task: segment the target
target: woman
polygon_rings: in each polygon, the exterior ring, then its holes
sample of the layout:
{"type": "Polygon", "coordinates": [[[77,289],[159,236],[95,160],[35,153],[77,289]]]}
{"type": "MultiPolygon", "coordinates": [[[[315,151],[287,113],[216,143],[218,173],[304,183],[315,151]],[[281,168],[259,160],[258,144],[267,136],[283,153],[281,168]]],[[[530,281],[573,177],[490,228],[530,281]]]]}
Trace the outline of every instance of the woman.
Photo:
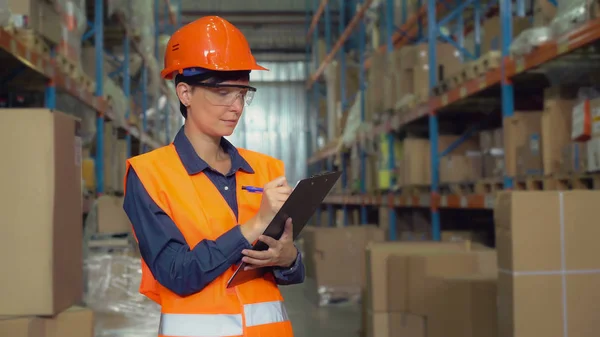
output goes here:
{"type": "Polygon", "coordinates": [[[181,28],[171,37],[166,50],[163,78],[175,80],[181,111],[186,121],[171,145],[128,159],[124,208],[132,224],[141,251],[143,272],[140,292],[162,305],[159,335],[173,337],[210,336],[294,336],[277,286],[304,282],[304,268],[300,255],[293,243],[291,218],[287,223],[283,236],[278,240],[261,236],[264,230],[292,191],[284,176],[284,166],[280,160],[254,152],[236,148],[222,137],[232,134],[241,116],[244,106],[250,104],[256,89],[248,85],[251,70],[267,70],[257,64],[242,33],[227,21],[218,17],[203,17],[181,28]],[[227,288],[227,283],[239,261],[247,262],[250,268],[272,267],[272,272],[233,288],[227,288]],[[270,248],[262,253],[251,250],[251,242],[264,241],[270,248]],[[244,186],[264,187],[262,193],[250,193],[244,186]]]}

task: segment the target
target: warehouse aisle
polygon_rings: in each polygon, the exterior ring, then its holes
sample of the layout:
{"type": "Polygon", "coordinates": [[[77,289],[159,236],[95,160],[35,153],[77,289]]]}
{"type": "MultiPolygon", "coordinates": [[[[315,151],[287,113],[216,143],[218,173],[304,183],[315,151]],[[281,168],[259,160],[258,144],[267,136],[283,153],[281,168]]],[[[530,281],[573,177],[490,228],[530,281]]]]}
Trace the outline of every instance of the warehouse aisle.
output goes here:
{"type": "Polygon", "coordinates": [[[285,299],[286,307],[294,328],[295,337],[329,337],[333,336],[358,337],[361,324],[360,305],[347,305],[324,307],[319,308],[314,306],[304,295],[304,284],[292,286],[280,287],[285,299]]]}

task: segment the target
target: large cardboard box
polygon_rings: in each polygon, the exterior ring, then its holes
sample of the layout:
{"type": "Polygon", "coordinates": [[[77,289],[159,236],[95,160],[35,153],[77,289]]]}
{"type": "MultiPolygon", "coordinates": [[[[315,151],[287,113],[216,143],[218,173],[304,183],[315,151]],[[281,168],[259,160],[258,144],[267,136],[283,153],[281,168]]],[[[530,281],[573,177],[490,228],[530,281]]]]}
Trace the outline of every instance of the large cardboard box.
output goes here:
{"type": "Polygon", "coordinates": [[[543,172],[547,175],[560,173],[561,169],[562,152],[564,148],[570,144],[571,136],[571,129],[572,123],[571,119],[573,107],[575,106],[576,101],[559,98],[546,97],[544,103],[544,110],[542,118],[542,141],[543,172]]]}
{"type": "Polygon", "coordinates": [[[367,246],[366,251],[366,285],[367,291],[366,308],[374,312],[386,312],[391,311],[389,305],[390,297],[388,293],[388,287],[389,281],[387,273],[388,268],[387,263],[388,258],[393,255],[406,256],[417,254],[424,254],[430,252],[456,252],[467,251],[470,247],[476,245],[465,242],[430,242],[390,242],[372,243],[367,246]]]}
{"type": "Polygon", "coordinates": [[[486,336],[493,337],[497,336],[497,274],[474,274],[472,275],[464,275],[437,277],[432,281],[440,285],[432,299],[431,313],[428,317],[428,337],[473,337],[486,336]]]}
{"type": "Polygon", "coordinates": [[[0,166],[0,182],[3,194],[0,211],[4,225],[0,227],[0,263],[3,267],[3,275],[0,279],[0,315],[53,315],[66,309],[79,301],[83,294],[82,227],[81,141],[78,135],[78,121],[66,114],[45,109],[1,109],[0,114],[0,141],[3,160],[0,166]]]}
{"type": "Polygon", "coordinates": [[[600,191],[543,191],[537,192],[500,192],[497,197],[494,213],[499,267],[500,271],[498,285],[499,337],[539,336],[597,336],[600,326],[598,305],[600,276],[600,247],[596,240],[600,235],[600,227],[596,225],[597,209],[600,199],[600,191]]]}
{"type": "Polygon", "coordinates": [[[386,312],[384,313],[369,313],[369,318],[366,320],[368,325],[365,328],[367,337],[427,337],[427,318],[423,316],[420,316],[407,313],[400,313],[386,312]]]}
{"type": "MultiPolygon", "coordinates": [[[[382,242],[385,238],[384,231],[372,225],[363,225],[361,226],[351,226],[340,228],[328,228],[308,227],[303,231],[306,275],[309,280],[307,289],[311,294],[316,295],[319,289],[324,289],[329,296],[340,297],[359,295],[366,283],[365,268],[365,247],[371,242],[382,242]]],[[[315,295],[310,297],[315,300],[315,295]]]]}
{"type": "MultiPolygon", "coordinates": [[[[519,166],[521,166],[521,171],[528,171],[528,166],[537,165],[541,165],[541,144],[543,140],[541,138],[541,125],[542,111],[524,111],[520,112],[515,112],[514,116],[505,119],[504,124],[504,136],[505,170],[507,175],[514,176],[518,174],[519,166]],[[531,160],[526,162],[529,158],[520,159],[519,154],[526,156],[530,156],[531,160]]],[[[538,167],[532,167],[534,170],[538,167]]]]}
{"type": "MultiPolygon", "coordinates": [[[[496,252],[492,250],[480,252],[470,252],[439,254],[434,253],[421,255],[410,256],[408,259],[408,312],[415,314],[426,316],[430,315],[436,305],[435,300],[440,285],[437,279],[429,279],[433,276],[456,276],[476,273],[489,268],[489,264],[481,267],[481,261],[479,255],[486,254],[496,258],[496,252]]],[[[486,262],[492,260],[488,257],[482,260],[486,262]]]]}

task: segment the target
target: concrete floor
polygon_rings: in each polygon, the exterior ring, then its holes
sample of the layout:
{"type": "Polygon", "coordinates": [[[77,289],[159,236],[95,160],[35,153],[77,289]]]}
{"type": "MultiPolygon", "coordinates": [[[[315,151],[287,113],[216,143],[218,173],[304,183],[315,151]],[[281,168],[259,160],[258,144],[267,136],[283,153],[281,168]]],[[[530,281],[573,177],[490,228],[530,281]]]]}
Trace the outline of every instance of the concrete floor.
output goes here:
{"type": "Polygon", "coordinates": [[[301,284],[299,285],[280,287],[285,299],[286,308],[294,329],[295,337],[329,337],[333,336],[358,337],[361,326],[361,317],[359,304],[347,304],[323,307],[317,307],[305,297],[305,285],[301,284]]]}

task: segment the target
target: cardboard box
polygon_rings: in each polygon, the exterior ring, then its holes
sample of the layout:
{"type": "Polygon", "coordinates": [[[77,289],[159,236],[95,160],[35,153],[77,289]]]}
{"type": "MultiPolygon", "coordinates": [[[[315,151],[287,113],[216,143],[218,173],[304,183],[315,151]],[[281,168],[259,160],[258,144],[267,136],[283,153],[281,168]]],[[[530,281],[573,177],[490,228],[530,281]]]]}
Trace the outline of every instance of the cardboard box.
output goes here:
{"type": "Polygon", "coordinates": [[[54,315],[80,301],[83,293],[82,228],[81,139],[78,134],[78,121],[66,114],[45,109],[0,109],[0,143],[2,147],[3,161],[0,167],[0,181],[4,197],[0,206],[5,226],[0,227],[0,256],[4,277],[0,277],[0,315],[54,315]]]}
{"type": "MultiPolygon", "coordinates": [[[[514,116],[505,119],[504,124],[504,133],[505,173],[510,176],[517,176],[519,158],[518,154],[519,148],[524,147],[529,148],[530,153],[526,150],[521,150],[523,155],[531,155],[532,162],[535,163],[537,154],[541,152],[541,125],[542,111],[527,111],[525,112],[515,112],[514,116]]],[[[527,164],[523,163],[525,169],[527,164]]]]}
{"type": "Polygon", "coordinates": [[[435,307],[435,299],[439,290],[439,284],[433,279],[429,278],[433,276],[456,276],[477,273],[480,269],[480,261],[478,257],[479,254],[491,254],[496,257],[495,251],[477,252],[472,252],[450,253],[435,253],[409,256],[408,261],[408,312],[419,315],[427,316],[431,315],[432,311],[435,307]]]}
{"type": "Polygon", "coordinates": [[[14,17],[22,17],[22,20],[17,20],[26,23],[18,28],[32,28],[36,33],[40,34],[54,43],[58,45],[61,41],[63,32],[62,30],[63,22],[61,16],[49,2],[41,0],[8,0],[8,7],[14,17]]]}
{"type": "Polygon", "coordinates": [[[560,173],[564,175],[568,174],[577,173],[582,173],[586,171],[588,162],[587,155],[587,148],[588,142],[569,142],[569,144],[565,145],[562,150],[560,165],[560,173]]]}
{"type": "Polygon", "coordinates": [[[74,306],[63,312],[51,319],[46,320],[46,333],[45,337],[94,337],[94,312],[90,309],[78,306],[74,306]]]}
{"type": "Polygon", "coordinates": [[[499,266],[500,270],[498,287],[499,337],[538,336],[561,336],[565,335],[596,336],[600,326],[600,321],[597,320],[600,276],[600,262],[597,258],[600,253],[596,238],[600,235],[600,229],[594,221],[600,199],[600,191],[529,191],[525,192],[498,192],[494,212],[499,266]]]}
{"type": "Polygon", "coordinates": [[[47,337],[46,334],[45,319],[37,317],[0,317],[0,336],[13,337],[47,337]]]}
{"type": "Polygon", "coordinates": [[[307,290],[311,293],[318,294],[318,288],[324,288],[331,295],[343,297],[358,294],[366,285],[365,266],[365,248],[368,243],[385,241],[385,232],[373,225],[362,225],[360,226],[351,226],[340,228],[326,228],[306,227],[303,232],[304,242],[306,277],[315,280],[307,290]]]}
{"type": "Polygon", "coordinates": [[[473,152],[468,155],[447,155],[441,158],[440,163],[440,182],[445,183],[457,183],[474,181],[481,178],[483,166],[481,153],[477,152],[473,152]]]}
{"type": "Polygon", "coordinates": [[[544,105],[544,111],[542,117],[542,144],[543,172],[548,175],[552,174],[556,174],[560,172],[562,153],[562,149],[570,143],[571,137],[571,128],[572,122],[571,117],[573,108],[576,102],[573,100],[569,100],[558,98],[545,98],[544,105]]]}
{"type": "Polygon", "coordinates": [[[97,232],[101,234],[112,234],[129,233],[132,231],[132,227],[128,217],[123,208],[123,197],[112,196],[108,195],[103,195],[97,198],[96,203],[97,218],[98,228],[97,232]]]}
{"type": "Polygon", "coordinates": [[[441,285],[432,300],[433,304],[431,313],[428,317],[428,337],[473,337],[486,336],[493,337],[497,336],[497,275],[474,274],[467,275],[436,277],[432,282],[441,285]]]}
{"type": "Polygon", "coordinates": [[[393,313],[395,312],[375,313],[369,312],[366,321],[368,325],[365,328],[365,335],[368,337],[427,337],[427,321],[426,317],[405,313],[393,313]]]}
{"type": "Polygon", "coordinates": [[[390,242],[370,243],[366,249],[366,285],[367,291],[366,306],[368,310],[375,312],[385,312],[392,311],[389,306],[390,296],[388,296],[388,276],[387,272],[388,268],[387,263],[388,258],[393,255],[405,256],[430,252],[457,252],[466,251],[472,245],[462,242],[435,242],[427,241],[425,242],[390,242]]]}

